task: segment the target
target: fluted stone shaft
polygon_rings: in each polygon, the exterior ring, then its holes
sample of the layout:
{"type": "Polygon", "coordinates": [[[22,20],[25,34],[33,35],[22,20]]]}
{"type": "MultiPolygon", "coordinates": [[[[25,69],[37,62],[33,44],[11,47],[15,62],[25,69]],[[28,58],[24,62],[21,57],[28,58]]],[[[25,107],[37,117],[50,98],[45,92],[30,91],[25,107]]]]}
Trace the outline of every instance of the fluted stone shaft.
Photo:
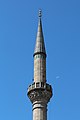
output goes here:
{"type": "Polygon", "coordinates": [[[46,82],[46,59],[44,54],[36,54],[34,57],[34,82],[46,82]]]}
{"type": "Polygon", "coordinates": [[[33,104],[33,120],[47,120],[47,106],[43,103],[35,102],[37,103],[33,104]]]}

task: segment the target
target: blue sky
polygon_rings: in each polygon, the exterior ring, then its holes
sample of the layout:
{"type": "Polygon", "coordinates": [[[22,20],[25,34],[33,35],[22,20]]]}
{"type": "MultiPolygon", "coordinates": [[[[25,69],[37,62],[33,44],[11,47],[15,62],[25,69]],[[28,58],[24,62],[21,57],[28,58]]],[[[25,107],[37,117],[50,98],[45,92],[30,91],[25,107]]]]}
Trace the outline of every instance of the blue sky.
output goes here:
{"type": "Polygon", "coordinates": [[[39,8],[41,8],[43,12],[42,20],[43,26],[43,30],[46,48],[47,54],[47,82],[51,84],[53,88],[54,93],[53,97],[48,105],[48,120],[80,120],[80,1],[78,0],[46,0],[42,0],[38,1],[34,0],[0,0],[0,120],[32,120],[32,107],[30,102],[26,94],[28,85],[32,83],[33,73],[33,54],[36,36],[38,20],[38,12],[39,8]]]}

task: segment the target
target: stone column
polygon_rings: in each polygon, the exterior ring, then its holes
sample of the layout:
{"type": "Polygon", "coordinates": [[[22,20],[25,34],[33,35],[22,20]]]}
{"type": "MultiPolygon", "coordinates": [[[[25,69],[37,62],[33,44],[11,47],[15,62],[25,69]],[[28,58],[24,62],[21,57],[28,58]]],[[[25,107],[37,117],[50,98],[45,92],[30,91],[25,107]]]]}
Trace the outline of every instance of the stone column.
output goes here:
{"type": "Polygon", "coordinates": [[[37,102],[33,103],[33,120],[47,120],[47,105],[44,103],[40,101],[35,101],[37,102]]]}
{"type": "Polygon", "coordinates": [[[34,82],[46,82],[46,58],[44,54],[36,54],[34,57],[34,82]]]}

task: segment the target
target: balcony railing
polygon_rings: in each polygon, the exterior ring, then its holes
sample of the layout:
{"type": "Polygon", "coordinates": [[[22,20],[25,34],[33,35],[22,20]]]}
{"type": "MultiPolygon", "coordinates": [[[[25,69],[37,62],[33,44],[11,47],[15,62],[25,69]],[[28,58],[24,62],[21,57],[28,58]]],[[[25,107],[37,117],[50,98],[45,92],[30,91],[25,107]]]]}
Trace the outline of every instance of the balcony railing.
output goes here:
{"type": "Polygon", "coordinates": [[[35,89],[46,89],[50,91],[52,91],[52,89],[51,85],[50,85],[46,83],[40,82],[36,82],[38,83],[34,83],[28,87],[28,92],[35,89]]]}

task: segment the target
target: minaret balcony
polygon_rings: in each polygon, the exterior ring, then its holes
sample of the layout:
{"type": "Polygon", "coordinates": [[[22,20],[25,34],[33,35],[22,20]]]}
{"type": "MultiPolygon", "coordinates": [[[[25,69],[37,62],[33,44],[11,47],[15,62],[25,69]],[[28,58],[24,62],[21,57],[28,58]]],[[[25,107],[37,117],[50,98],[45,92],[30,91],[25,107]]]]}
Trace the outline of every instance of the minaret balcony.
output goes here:
{"type": "Polygon", "coordinates": [[[27,93],[32,103],[34,103],[36,101],[45,101],[45,103],[48,103],[50,99],[52,96],[52,89],[51,85],[48,84],[43,82],[35,82],[37,83],[34,82],[33,84],[28,87],[28,93],[27,93]]]}
{"type": "Polygon", "coordinates": [[[28,93],[32,91],[33,90],[37,89],[41,89],[45,90],[46,88],[47,91],[51,91],[52,93],[52,89],[51,85],[48,84],[43,82],[39,82],[35,83],[35,82],[29,86],[28,89],[28,93]]]}

